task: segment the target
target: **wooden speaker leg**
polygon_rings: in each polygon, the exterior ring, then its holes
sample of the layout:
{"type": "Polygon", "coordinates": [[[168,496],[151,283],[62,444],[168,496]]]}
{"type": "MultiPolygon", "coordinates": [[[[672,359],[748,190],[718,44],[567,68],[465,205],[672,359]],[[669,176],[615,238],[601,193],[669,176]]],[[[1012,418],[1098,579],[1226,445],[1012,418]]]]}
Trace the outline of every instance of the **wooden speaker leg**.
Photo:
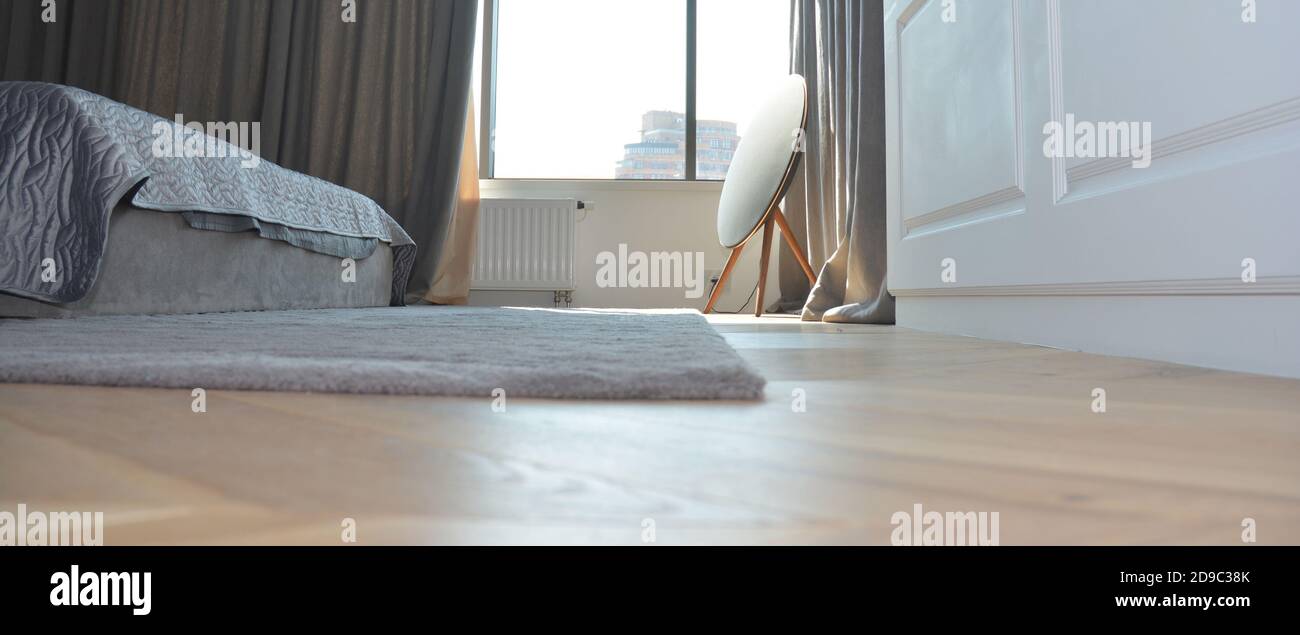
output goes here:
{"type": "Polygon", "coordinates": [[[707,314],[711,312],[721,294],[722,290],[744,247],[744,242],[734,248],[725,264],[718,281],[710,295],[709,299],[703,313],[707,314]]]}
{"type": "Polygon", "coordinates": [[[755,312],[755,317],[762,317],[763,307],[767,274],[769,266],[769,258],[771,249],[772,235],[775,231],[773,215],[769,214],[763,228],[762,250],[760,256],[760,265],[755,312]]]}
{"type": "Polygon", "coordinates": [[[805,256],[788,224],[786,219],[779,208],[773,210],[772,215],[786,242],[793,253],[798,263],[804,272],[811,285],[816,283],[816,276],[813,270],[805,256]]]}

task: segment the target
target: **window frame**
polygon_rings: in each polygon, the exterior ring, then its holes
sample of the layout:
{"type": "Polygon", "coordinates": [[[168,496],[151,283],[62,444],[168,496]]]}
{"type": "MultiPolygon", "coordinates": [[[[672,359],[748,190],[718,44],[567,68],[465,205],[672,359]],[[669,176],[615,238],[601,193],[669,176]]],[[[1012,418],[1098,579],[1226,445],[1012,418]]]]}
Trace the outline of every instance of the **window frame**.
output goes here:
{"type": "MultiPolygon", "coordinates": [[[[626,183],[651,182],[645,179],[593,178],[495,177],[495,159],[494,136],[496,120],[496,96],[498,13],[498,0],[483,0],[481,76],[479,114],[479,176],[481,180],[512,181],[582,181],[626,183]]],[[[696,98],[697,32],[697,0],[685,0],[686,10],[686,69],[685,137],[684,178],[652,181],[656,183],[722,183],[716,179],[701,180],[697,178],[697,102],[696,98]]]]}

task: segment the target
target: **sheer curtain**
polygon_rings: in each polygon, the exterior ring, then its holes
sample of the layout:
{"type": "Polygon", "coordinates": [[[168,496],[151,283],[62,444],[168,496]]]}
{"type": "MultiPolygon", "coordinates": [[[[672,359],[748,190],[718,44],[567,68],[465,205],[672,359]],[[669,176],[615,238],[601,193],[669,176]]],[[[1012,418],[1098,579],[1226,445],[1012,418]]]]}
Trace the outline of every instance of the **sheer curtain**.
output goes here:
{"type": "Polygon", "coordinates": [[[813,289],[785,245],[780,262],[781,309],[802,309],[803,320],[892,324],[894,320],[894,299],[886,290],[887,257],[886,253],[882,3],[851,0],[792,0],[791,39],[793,72],[803,75],[808,83],[810,107],[805,156],[784,202],[784,211],[797,238],[805,244],[809,261],[820,273],[813,289]]]}
{"type": "Polygon", "coordinates": [[[436,304],[462,305],[468,303],[473,261],[477,237],[477,222],[480,200],[477,146],[475,139],[475,110],[472,100],[466,116],[464,142],[461,158],[456,208],[438,265],[433,285],[423,300],[436,304]]]}

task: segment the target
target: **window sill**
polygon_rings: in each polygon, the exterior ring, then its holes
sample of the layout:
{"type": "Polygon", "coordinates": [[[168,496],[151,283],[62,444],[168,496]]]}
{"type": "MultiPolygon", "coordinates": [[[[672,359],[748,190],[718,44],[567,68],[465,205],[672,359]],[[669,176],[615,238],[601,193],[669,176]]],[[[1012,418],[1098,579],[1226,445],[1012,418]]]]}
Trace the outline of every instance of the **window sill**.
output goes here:
{"type": "Polygon", "coordinates": [[[721,192],[723,181],[662,181],[640,180],[584,179],[479,179],[480,190],[483,195],[502,194],[521,192],[561,195],[574,192],[631,191],[672,192],[721,192]]]}

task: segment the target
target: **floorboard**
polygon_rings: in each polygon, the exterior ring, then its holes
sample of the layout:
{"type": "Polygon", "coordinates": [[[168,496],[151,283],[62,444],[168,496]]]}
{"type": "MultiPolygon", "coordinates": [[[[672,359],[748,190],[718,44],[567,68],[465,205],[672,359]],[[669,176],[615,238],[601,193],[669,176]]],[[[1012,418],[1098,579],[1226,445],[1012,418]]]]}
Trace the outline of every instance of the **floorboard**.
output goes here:
{"type": "Polygon", "coordinates": [[[341,544],[341,520],[353,518],[362,544],[450,543],[643,544],[643,521],[653,520],[655,544],[742,543],[889,544],[894,511],[998,511],[1001,544],[1241,544],[1242,519],[1255,518],[1259,544],[1300,544],[1300,381],[1288,380],[874,326],[803,323],[787,317],[710,316],[715,328],[770,381],[763,403],[507,401],[506,412],[493,412],[490,399],[208,391],[206,413],[191,413],[189,390],[0,384],[0,509],[105,511],[107,544],[341,544]],[[1106,389],[1107,412],[1092,413],[1093,388],[1106,389]],[[797,393],[804,395],[805,412],[792,409],[797,393]]]}

